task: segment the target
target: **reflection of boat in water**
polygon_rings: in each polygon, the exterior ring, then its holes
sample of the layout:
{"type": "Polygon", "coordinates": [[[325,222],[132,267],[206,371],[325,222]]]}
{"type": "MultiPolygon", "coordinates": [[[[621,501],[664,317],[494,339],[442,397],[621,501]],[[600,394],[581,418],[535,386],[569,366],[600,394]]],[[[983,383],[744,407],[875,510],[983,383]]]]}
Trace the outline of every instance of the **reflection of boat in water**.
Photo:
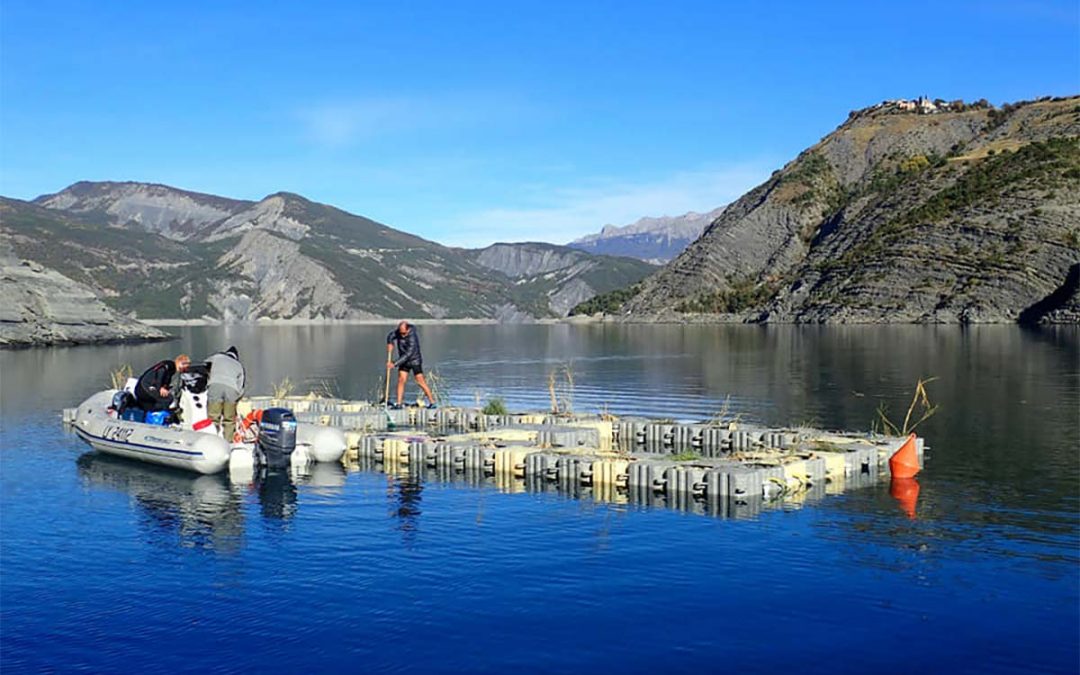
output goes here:
{"type": "Polygon", "coordinates": [[[289,520],[295,515],[297,508],[297,489],[287,471],[283,470],[264,471],[255,483],[261,510],[263,517],[269,520],[289,520]]]}
{"type": "Polygon", "coordinates": [[[112,455],[88,452],[77,459],[78,473],[86,484],[110,489],[130,495],[153,528],[155,534],[168,533],[178,535],[183,545],[232,548],[243,533],[245,498],[250,494],[258,498],[261,515],[268,520],[291,520],[298,508],[298,488],[324,495],[339,492],[345,485],[346,473],[343,465],[319,463],[279,470],[259,469],[248,483],[230,483],[223,474],[201,476],[169,468],[155,466],[112,455]]]}
{"type": "Polygon", "coordinates": [[[304,487],[318,494],[332,494],[338,492],[345,484],[345,468],[340,464],[318,463],[275,470],[263,468],[254,475],[251,484],[259,499],[261,512],[265,519],[288,520],[294,516],[298,507],[297,500],[299,487],[304,487]]]}
{"type": "Polygon", "coordinates": [[[243,531],[244,521],[241,498],[233,493],[222,475],[195,476],[173,469],[154,466],[104,454],[86,453],[77,459],[78,474],[87,484],[111,489],[130,495],[153,527],[156,534],[171,533],[179,537],[182,545],[219,548],[232,548],[226,542],[237,541],[243,531]]]}
{"type": "Polygon", "coordinates": [[[299,486],[304,486],[311,489],[318,494],[332,494],[338,492],[345,486],[347,474],[344,466],[340,463],[326,463],[320,462],[299,467],[292,467],[291,475],[295,484],[299,486]]]}

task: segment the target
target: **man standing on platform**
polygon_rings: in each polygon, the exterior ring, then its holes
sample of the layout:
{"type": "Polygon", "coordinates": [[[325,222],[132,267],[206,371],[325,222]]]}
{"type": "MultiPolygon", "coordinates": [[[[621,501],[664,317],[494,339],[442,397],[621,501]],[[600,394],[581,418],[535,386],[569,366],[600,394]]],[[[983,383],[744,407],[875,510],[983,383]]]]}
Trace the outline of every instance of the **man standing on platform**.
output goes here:
{"type": "Polygon", "coordinates": [[[424,376],[419,338],[416,328],[403,319],[396,328],[387,335],[387,370],[398,368],[398,377],[396,403],[391,406],[398,409],[402,407],[405,388],[410,371],[418,385],[427,397],[431,408],[436,407],[436,403],[424,376]],[[395,346],[397,350],[397,361],[393,360],[392,356],[395,346]]]}

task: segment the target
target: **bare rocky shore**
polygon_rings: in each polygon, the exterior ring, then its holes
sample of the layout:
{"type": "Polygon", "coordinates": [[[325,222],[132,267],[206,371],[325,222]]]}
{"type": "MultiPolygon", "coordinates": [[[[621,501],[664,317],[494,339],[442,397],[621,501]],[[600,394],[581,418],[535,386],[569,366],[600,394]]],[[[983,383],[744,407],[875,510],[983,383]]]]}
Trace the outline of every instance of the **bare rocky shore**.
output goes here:
{"type": "Polygon", "coordinates": [[[100,301],[89,288],[36,263],[18,259],[4,242],[0,241],[0,348],[19,348],[45,346],[171,340],[169,334],[113,311],[100,301]]]}

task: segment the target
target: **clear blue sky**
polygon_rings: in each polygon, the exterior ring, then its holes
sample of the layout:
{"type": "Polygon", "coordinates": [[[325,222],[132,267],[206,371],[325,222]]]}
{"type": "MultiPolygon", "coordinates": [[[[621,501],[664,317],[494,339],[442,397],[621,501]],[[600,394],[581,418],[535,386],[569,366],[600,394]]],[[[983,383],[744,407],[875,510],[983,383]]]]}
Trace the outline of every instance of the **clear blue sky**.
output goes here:
{"type": "Polygon", "coordinates": [[[496,240],[566,241],[608,223],[623,224],[642,216],[709,210],[734,198],[843,121],[849,110],[894,97],[988,98],[993,103],[1080,92],[1080,18],[1077,0],[1014,2],[659,2],[305,2],[63,2],[3,0],[0,17],[0,195],[29,199],[83,179],[148,181],[252,200],[280,190],[296,192],[446,243],[476,246],[496,240]]]}

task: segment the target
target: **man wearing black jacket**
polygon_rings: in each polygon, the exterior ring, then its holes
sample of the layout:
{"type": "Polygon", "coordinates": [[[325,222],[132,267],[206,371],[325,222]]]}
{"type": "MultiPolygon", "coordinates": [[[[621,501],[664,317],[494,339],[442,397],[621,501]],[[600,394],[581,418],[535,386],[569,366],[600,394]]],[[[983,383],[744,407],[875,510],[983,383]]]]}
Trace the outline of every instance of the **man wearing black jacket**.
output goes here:
{"type": "Polygon", "coordinates": [[[435,407],[435,400],[423,374],[422,356],[418,334],[414,326],[405,321],[401,321],[395,330],[391,331],[387,337],[387,371],[396,366],[399,372],[397,387],[397,398],[396,407],[401,408],[408,375],[411,372],[419,386],[427,397],[429,402],[429,407],[435,407]],[[395,362],[391,356],[396,345],[398,358],[395,362]]]}
{"type": "Polygon", "coordinates": [[[139,407],[147,412],[169,410],[174,400],[171,389],[172,378],[178,373],[183,373],[187,371],[190,365],[190,358],[182,353],[172,360],[163,360],[150,367],[138,379],[135,396],[139,407]]]}

